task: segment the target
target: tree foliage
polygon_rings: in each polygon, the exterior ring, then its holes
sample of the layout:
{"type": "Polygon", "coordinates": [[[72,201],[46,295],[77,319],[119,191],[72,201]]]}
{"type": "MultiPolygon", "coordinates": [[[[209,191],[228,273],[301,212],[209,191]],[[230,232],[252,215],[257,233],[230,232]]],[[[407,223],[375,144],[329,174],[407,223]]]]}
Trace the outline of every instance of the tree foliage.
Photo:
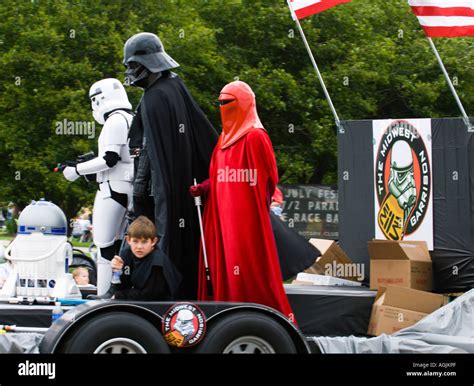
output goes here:
{"type": "MultiPolygon", "coordinates": [[[[215,102],[220,89],[228,82],[238,79],[248,82],[256,92],[259,114],[273,141],[282,183],[337,183],[337,141],[334,121],[301,39],[284,1],[260,0],[143,0],[139,2],[94,0],[45,0],[17,1],[5,0],[0,3],[0,65],[2,69],[0,76],[0,202],[13,201],[23,206],[31,200],[44,197],[58,204],[71,216],[82,205],[91,204],[96,187],[83,181],[71,183],[51,171],[57,163],[95,149],[100,128],[96,125],[95,136],[58,134],[58,122],[93,122],[87,92],[93,82],[106,77],[116,77],[123,80],[122,49],[127,38],[140,31],[154,32],[160,36],[168,53],[182,65],[177,71],[216,127],[220,127],[220,116],[215,102]]],[[[301,21],[339,115],[343,120],[391,118],[459,116],[459,112],[421,29],[405,0],[356,0],[301,21]]],[[[474,108],[474,47],[472,38],[458,39],[436,39],[436,44],[468,112],[474,108]]],[[[135,107],[139,101],[141,91],[129,87],[129,96],[135,107]]]]}

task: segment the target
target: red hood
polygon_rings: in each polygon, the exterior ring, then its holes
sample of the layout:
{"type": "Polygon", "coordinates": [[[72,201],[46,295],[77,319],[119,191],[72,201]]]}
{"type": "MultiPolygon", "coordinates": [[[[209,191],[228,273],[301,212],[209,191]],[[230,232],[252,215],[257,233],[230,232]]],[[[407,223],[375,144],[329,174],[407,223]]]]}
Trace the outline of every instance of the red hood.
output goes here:
{"type": "Polygon", "coordinates": [[[235,81],[226,85],[221,91],[219,97],[219,101],[230,101],[220,107],[223,131],[219,139],[219,145],[221,149],[227,148],[253,129],[259,128],[264,129],[257,113],[255,95],[249,85],[241,81],[235,81]]]}

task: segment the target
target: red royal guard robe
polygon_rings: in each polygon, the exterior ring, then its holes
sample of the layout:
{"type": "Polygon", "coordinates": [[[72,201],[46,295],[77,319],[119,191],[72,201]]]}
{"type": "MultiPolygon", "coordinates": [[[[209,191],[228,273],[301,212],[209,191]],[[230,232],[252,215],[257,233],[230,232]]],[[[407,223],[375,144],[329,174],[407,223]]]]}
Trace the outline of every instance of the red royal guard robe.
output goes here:
{"type": "MultiPolygon", "coordinates": [[[[252,302],[269,306],[281,312],[291,320],[295,320],[284,290],[277,251],[269,215],[271,199],[278,181],[278,173],[272,145],[269,137],[263,128],[256,112],[254,95],[249,86],[242,82],[232,82],[223,89],[219,100],[234,97],[233,103],[225,104],[221,109],[224,130],[213,153],[210,166],[210,184],[203,217],[207,253],[214,295],[212,300],[221,301],[252,302]],[[229,107],[233,108],[230,115],[224,110],[229,107]]],[[[199,281],[199,300],[209,300],[201,247],[199,281]]]]}

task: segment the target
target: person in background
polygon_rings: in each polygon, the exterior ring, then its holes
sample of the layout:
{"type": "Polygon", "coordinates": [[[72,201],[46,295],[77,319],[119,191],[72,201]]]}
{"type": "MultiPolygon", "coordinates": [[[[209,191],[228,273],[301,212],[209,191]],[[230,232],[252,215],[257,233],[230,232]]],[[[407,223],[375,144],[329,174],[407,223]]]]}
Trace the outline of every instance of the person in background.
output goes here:
{"type": "Polygon", "coordinates": [[[73,227],[71,233],[72,240],[73,239],[75,239],[80,240],[80,239],[82,235],[82,230],[79,218],[74,218],[73,223],[73,227]]]}
{"type": "Polygon", "coordinates": [[[80,229],[81,233],[80,242],[89,242],[91,239],[91,223],[89,219],[87,214],[83,214],[80,219],[79,222],[80,229]]]}
{"type": "Polygon", "coordinates": [[[8,278],[12,272],[14,268],[14,266],[12,262],[4,257],[4,247],[0,245],[0,260],[4,258],[5,262],[6,263],[0,264],[0,289],[2,289],[5,282],[8,278]]]}
{"type": "Polygon", "coordinates": [[[275,187],[275,191],[272,197],[272,201],[271,204],[270,209],[276,216],[281,217],[282,213],[283,205],[283,195],[281,191],[278,187],[275,187]]]}
{"type": "Polygon", "coordinates": [[[91,284],[90,283],[89,272],[87,268],[83,267],[79,267],[75,268],[72,274],[76,284],[82,286],[91,284]]]}

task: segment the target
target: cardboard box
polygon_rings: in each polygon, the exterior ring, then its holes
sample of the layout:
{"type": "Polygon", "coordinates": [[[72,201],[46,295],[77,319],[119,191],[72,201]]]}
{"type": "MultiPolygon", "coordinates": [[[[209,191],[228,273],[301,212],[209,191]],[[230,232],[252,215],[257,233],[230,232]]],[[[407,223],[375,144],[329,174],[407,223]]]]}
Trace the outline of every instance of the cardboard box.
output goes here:
{"type": "Polygon", "coordinates": [[[401,241],[379,240],[368,241],[368,248],[370,259],[370,289],[378,289],[380,285],[396,285],[430,292],[432,289],[432,264],[427,245],[425,241],[401,241]]]}
{"type": "Polygon", "coordinates": [[[398,286],[381,286],[378,292],[373,305],[368,331],[369,335],[377,336],[384,333],[388,335],[407,327],[413,325],[430,313],[447,304],[448,300],[445,296],[398,286]]]}
{"type": "Polygon", "coordinates": [[[357,276],[357,267],[342,249],[338,246],[336,242],[332,240],[320,239],[313,238],[308,241],[317,248],[321,252],[321,256],[317,258],[314,264],[303,272],[305,273],[323,275],[327,275],[343,279],[356,281],[359,282],[365,278],[357,276]]]}
{"type": "Polygon", "coordinates": [[[296,278],[296,282],[309,282],[313,285],[334,286],[361,286],[361,283],[349,280],[342,279],[330,276],[321,275],[304,273],[299,273],[296,278]]]}

